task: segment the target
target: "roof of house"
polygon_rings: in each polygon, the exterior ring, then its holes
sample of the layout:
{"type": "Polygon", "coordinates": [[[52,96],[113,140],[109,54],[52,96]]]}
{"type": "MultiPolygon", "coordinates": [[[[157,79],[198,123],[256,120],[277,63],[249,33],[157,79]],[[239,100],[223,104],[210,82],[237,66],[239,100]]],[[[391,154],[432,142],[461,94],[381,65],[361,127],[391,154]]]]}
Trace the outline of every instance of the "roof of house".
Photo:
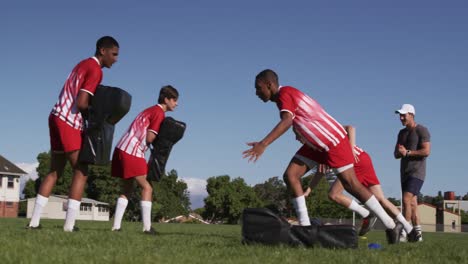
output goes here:
{"type": "MultiPolygon", "coordinates": [[[[81,201],[82,205],[84,203],[89,203],[97,205],[109,205],[109,203],[102,202],[92,199],[83,197],[81,201]]],[[[64,195],[50,195],[49,199],[57,199],[65,201],[68,199],[68,196],[64,195]]],[[[36,199],[34,198],[29,198],[32,199],[36,199]]]]}
{"type": "MultiPolygon", "coordinates": [[[[433,210],[437,210],[437,207],[431,204],[427,203],[426,203],[422,202],[424,203],[419,203],[418,206],[425,206],[430,207],[435,209],[433,210]]],[[[447,213],[453,214],[458,216],[461,214],[455,213],[447,209],[443,209],[444,212],[447,213]]]]}
{"type": "MultiPolygon", "coordinates": [[[[205,224],[211,224],[203,219],[201,216],[195,213],[189,213],[188,218],[190,218],[194,219],[205,224]]],[[[174,217],[170,219],[163,221],[167,223],[173,221],[177,221],[184,218],[187,218],[187,217],[183,215],[179,215],[179,216],[174,217]]]]}
{"type": "Polygon", "coordinates": [[[0,156],[0,174],[13,175],[17,176],[26,175],[27,173],[23,170],[11,162],[1,155],[0,156]]]}

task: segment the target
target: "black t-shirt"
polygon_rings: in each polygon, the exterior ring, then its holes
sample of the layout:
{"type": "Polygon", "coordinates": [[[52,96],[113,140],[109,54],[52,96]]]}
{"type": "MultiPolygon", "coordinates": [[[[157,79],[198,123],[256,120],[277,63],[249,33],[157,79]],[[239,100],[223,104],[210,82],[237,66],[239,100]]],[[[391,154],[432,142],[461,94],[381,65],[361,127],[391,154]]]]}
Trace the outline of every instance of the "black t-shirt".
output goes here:
{"type": "MultiPolygon", "coordinates": [[[[399,132],[398,137],[397,144],[403,145],[406,149],[411,150],[418,150],[422,148],[422,144],[426,142],[430,142],[430,134],[427,128],[422,125],[417,124],[415,128],[408,129],[406,127],[399,132]]],[[[401,160],[401,165],[400,169],[401,179],[403,180],[408,177],[412,177],[420,179],[424,181],[426,174],[426,157],[402,157],[401,160]]]]}

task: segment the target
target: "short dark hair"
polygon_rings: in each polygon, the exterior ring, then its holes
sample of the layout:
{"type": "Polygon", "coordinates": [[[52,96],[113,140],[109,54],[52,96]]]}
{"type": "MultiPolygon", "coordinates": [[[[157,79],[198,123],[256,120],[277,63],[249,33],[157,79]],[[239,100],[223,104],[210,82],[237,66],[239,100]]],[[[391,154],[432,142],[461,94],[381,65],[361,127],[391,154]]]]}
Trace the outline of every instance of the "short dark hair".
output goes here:
{"type": "Polygon", "coordinates": [[[99,55],[100,53],[100,49],[103,48],[108,48],[119,47],[119,45],[118,43],[113,37],[109,36],[102,36],[96,43],[96,50],[95,55],[99,55]]]}
{"type": "Polygon", "coordinates": [[[273,82],[273,83],[278,85],[279,83],[278,76],[273,70],[269,69],[266,69],[257,74],[256,79],[256,81],[261,80],[267,80],[273,82]]]}
{"type": "Polygon", "coordinates": [[[177,89],[170,85],[164,85],[160,90],[158,101],[159,104],[162,104],[166,98],[169,99],[178,99],[179,95],[177,89]]]}

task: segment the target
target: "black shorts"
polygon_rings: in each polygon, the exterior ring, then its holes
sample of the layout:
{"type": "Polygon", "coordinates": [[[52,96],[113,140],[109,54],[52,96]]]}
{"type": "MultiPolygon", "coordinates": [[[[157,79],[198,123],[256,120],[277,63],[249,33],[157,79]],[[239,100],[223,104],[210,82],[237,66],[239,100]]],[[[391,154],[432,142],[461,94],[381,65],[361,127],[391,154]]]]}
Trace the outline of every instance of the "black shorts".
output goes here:
{"type": "Polygon", "coordinates": [[[402,192],[409,192],[415,195],[415,196],[419,195],[421,189],[424,182],[423,180],[416,178],[412,177],[408,177],[403,181],[401,182],[402,192]]]}

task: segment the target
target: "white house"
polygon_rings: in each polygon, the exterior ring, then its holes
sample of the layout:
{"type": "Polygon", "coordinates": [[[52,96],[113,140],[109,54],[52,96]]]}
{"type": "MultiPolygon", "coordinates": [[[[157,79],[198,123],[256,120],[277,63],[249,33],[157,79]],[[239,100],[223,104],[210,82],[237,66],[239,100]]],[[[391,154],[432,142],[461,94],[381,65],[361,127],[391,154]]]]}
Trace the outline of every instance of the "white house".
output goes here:
{"type": "MultiPolygon", "coordinates": [[[[82,198],[79,214],[76,219],[80,220],[109,221],[109,204],[91,199],[87,198],[82,198]]],[[[48,202],[46,206],[43,210],[41,216],[42,219],[65,219],[66,215],[68,197],[61,195],[51,195],[48,202]]],[[[35,198],[27,199],[27,218],[31,218],[35,203],[35,198]]]]}
{"type": "MultiPolygon", "coordinates": [[[[446,205],[459,204],[459,201],[445,200],[443,202],[443,207],[437,207],[431,204],[425,203],[418,203],[418,209],[420,217],[420,224],[423,232],[462,232],[461,219],[461,215],[452,208],[446,205]]],[[[379,219],[374,226],[374,229],[382,230],[386,228],[379,219]]]]}
{"type": "Polygon", "coordinates": [[[418,204],[418,208],[420,216],[421,226],[424,231],[428,231],[432,232],[436,231],[441,232],[461,232],[461,215],[445,208],[441,207],[437,207],[430,204],[421,203],[418,204]]]}
{"type": "Polygon", "coordinates": [[[28,174],[27,173],[5,158],[0,155],[0,217],[18,217],[18,212],[20,193],[20,176],[28,174]]]}

